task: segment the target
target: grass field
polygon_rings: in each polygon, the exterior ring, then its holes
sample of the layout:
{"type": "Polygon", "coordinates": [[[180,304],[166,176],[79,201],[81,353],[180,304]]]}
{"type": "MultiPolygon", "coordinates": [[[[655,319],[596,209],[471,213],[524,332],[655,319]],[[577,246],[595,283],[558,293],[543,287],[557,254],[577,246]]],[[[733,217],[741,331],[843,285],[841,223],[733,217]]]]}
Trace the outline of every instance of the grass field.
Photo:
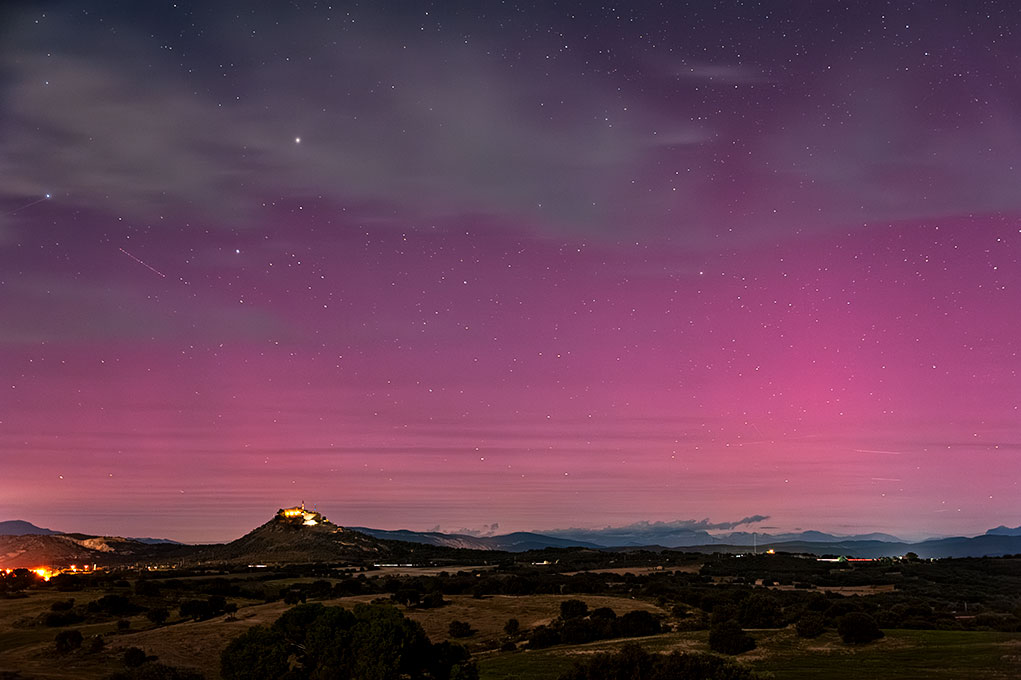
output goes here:
{"type": "MultiPolygon", "coordinates": [[[[757,649],[736,657],[737,661],[773,680],[804,680],[838,676],[842,680],[920,680],[936,678],[964,678],[982,680],[1007,680],[1021,677],[1021,634],[982,632],[890,630],[882,641],[857,647],[844,645],[834,632],[829,632],[815,640],[800,640],[790,629],[751,632],[759,644],[757,649]]],[[[570,647],[559,647],[533,652],[493,653],[480,657],[480,680],[555,679],[585,655],[618,649],[626,641],[614,640],[570,647]]],[[[672,633],[635,640],[649,651],[683,651],[708,652],[707,632],[699,631],[688,633],[672,633]]]]}
{"type": "MultiPolygon", "coordinates": [[[[78,652],[64,656],[54,655],[53,638],[62,629],[29,624],[39,615],[48,611],[52,603],[70,595],[54,593],[33,593],[29,598],[0,601],[0,671],[20,671],[27,677],[52,680],[101,678],[121,668],[120,659],[126,647],[139,647],[165,663],[200,671],[210,680],[219,678],[219,655],[229,641],[251,626],[270,624],[290,607],[282,602],[266,603],[236,600],[240,607],[234,621],[221,616],[207,621],[187,621],[156,627],[141,615],[130,617],[131,630],[117,632],[115,622],[75,625],[85,637],[102,633],[107,643],[106,650],[93,654],[78,652]]],[[[470,637],[459,641],[473,651],[496,646],[503,640],[503,626],[509,618],[517,618],[524,629],[552,621],[559,613],[560,603],[569,596],[538,595],[520,597],[494,596],[477,599],[470,596],[447,596],[448,604],[440,609],[400,611],[419,622],[434,642],[448,639],[448,626],[455,620],[468,621],[476,632],[470,637]]],[[[584,600],[592,607],[609,606],[620,615],[638,608],[662,614],[662,610],[652,604],[628,598],[585,596],[584,600]]],[[[377,598],[369,595],[321,601],[326,606],[350,606],[377,598]]],[[[95,598],[100,594],[72,593],[81,604],[95,598]]]]}

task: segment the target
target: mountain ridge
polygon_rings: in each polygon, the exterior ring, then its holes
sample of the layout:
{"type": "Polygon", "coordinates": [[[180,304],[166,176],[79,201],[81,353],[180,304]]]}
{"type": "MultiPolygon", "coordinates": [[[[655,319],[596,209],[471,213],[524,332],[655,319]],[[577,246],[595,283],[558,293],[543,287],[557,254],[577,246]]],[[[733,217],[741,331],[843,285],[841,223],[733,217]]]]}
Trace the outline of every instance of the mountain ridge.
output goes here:
{"type": "Polygon", "coordinates": [[[812,531],[776,535],[742,532],[714,536],[702,531],[670,531],[674,538],[689,541],[708,535],[709,542],[665,544],[653,541],[608,545],[532,532],[516,532],[494,536],[475,536],[404,530],[381,530],[362,527],[339,527],[318,513],[301,508],[281,509],[268,521],[235,540],[224,543],[190,545],[159,539],[142,539],[53,532],[19,519],[0,523],[0,527],[27,528],[37,532],[17,535],[0,534],[0,567],[66,566],[72,564],[94,564],[106,566],[163,563],[195,564],[216,563],[223,564],[337,562],[368,564],[377,561],[451,559],[456,555],[476,559],[488,552],[517,553],[548,548],[577,548],[601,550],[679,550],[689,552],[763,552],[771,548],[778,551],[854,557],[892,557],[912,552],[923,558],[996,556],[1021,554],[1021,528],[996,527],[979,536],[948,537],[915,542],[886,540],[890,534],[842,536],[812,531]]]}

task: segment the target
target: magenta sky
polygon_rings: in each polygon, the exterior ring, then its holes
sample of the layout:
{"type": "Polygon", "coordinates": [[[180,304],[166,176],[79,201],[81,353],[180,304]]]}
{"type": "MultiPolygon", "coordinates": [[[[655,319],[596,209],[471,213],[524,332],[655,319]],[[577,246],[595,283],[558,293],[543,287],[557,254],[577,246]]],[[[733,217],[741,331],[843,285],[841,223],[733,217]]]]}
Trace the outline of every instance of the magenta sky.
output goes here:
{"type": "Polygon", "coordinates": [[[1021,72],[1015,35],[1021,16],[1011,2],[906,6],[781,2],[719,12],[710,3],[614,10],[477,3],[394,9],[214,10],[189,2],[137,14],[111,4],[25,4],[0,16],[0,515],[59,529],[199,541],[234,539],[284,506],[305,499],[338,523],[382,528],[535,530],[705,518],[718,522],[768,515],[747,530],[886,531],[911,538],[1019,525],[1021,350],[1021,72]]]}

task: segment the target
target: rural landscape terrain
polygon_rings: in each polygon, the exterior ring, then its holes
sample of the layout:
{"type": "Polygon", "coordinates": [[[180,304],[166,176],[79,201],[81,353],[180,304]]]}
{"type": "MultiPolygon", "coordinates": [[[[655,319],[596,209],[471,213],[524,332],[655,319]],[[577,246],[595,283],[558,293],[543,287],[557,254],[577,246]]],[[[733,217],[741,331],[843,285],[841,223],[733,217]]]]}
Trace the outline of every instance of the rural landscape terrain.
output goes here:
{"type": "Polygon", "coordinates": [[[215,0],[9,0],[0,2],[0,680],[1021,680],[1021,0],[632,0],[621,4],[588,0],[215,0]]]}
{"type": "Polygon", "coordinates": [[[268,522],[229,544],[200,546],[53,533],[2,537],[0,557],[20,565],[0,570],[0,676],[8,680],[91,678],[191,680],[327,677],[345,664],[375,664],[348,668],[351,677],[489,678],[616,678],[607,670],[644,666],[653,678],[813,678],[838,673],[845,678],[1012,678],[1021,673],[1021,555],[928,559],[909,553],[895,557],[855,558],[828,552],[790,552],[765,546],[742,552],[646,548],[549,547],[519,551],[456,548],[380,538],[336,526],[317,513],[299,507],[279,510],[268,522]],[[20,563],[47,557],[46,567],[20,563]]]}

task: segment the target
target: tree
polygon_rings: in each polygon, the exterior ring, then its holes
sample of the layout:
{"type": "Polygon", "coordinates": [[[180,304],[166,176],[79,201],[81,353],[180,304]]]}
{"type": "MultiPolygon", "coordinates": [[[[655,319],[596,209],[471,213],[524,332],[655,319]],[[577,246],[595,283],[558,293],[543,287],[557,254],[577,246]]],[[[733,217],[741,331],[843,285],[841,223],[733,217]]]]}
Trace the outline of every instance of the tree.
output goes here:
{"type": "Polygon", "coordinates": [[[739,623],[746,628],[775,628],[783,626],[783,617],[781,605],[777,598],[770,594],[757,592],[744,600],[740,605],[739,623]]]}
{"type": "Polygon", "coordinates": [[[803,615],[796,623],[795,628],[799,637],[808,639],[817,637],[823,633],[825,629],[825,621],[821,615],[812,613],[803,615]]]}
{"type": "Polygon", "coordinates": [[[844,642],[848,644],[864,644],[885,636],[873,618],[863,612],[851,612],[841,617],[837,622],[837,630],[844,642]]]}
{"type": "Polygon", "coordinates": [[[529,649],[540,649],[552,646],[560,643],[561,639],[558,630],[550,626],[541,625],[532,629],[528,642],[529,649]]]}
{"type": "Polygon", "coordinates": [[[125,666],[129,668],[135,668],[140,666],[146,662],[147,656],[143,649],[136,647],[130,647],[125,649],[122,657],[122,661],[125,666]]]}
{"type": "Polygon", "coordinates": [[[586,603],[577,599],[569,599],[561,602],[560,607],[560,618],[566,621],[570,619],[585,617],[588,613],[588,607],[586,603]]]}
{"type": "Polygon", "coordinates": [[[472,660],[468,662],[457,664],[452,667],[449,676],[449,680],[479,680],[478,668],[472,660]]]}
{"type": "Polygon", "coordinates": [[[154,607],[156,608],[149,609],[146,615],[148,619],[157,626],[162,626],[169,617],[169,611],[164,607],[154,607]]]}
{"type": "Polygon", "coordinates": [[[83,641],[83,636],[81,632],[75,629],[60,631],[55,638],[55,643],[56,651],[62,654],[71,652],[79,648],[83,641]]]}
{"type": "Polygon", "coordinates": [[[221,675],[224,680],[275,680],[284,676],[289,669],[288,650],[282,637],[263,626],[254,626],[230,642],[221,655],[221,675]]]}
{"type": "Polygon", "coordinates": [[[474,632],[471,627],[470,623],[458,620],[454,620],[449,625],[448,632],[451,637],[458,638],[470,637],[474,632]]]}
{"type": "Polygon", "coordinates": [[[266,680],[285,677],[318,678],[357,678],[361,680],[395,680],[406,677],[433,680],[450,680],[456,667],[461,678],[472,680],[472,665],[467,651],[459,645],[447,642],[433,646],[418,623],[406,618],[395,607],[359,604],[352,610],[311,604],[297,606],[286,612],[269,629],[259,626],[253,627],[231,642],[221,655],[221,674],[224,680],[266,680]]]}
{"type": "Polygon", "coordinates": [[[421,594],[417,589],[411,588],[403,588],[391,594],[391,600],[400,604],[407,606],[409,608],[419,603],[421,599],[421,594]]]}
{"type": "Polygon", "coordinates": [[[711,627],[709,635],[709,646],[712,651],[725,654],[736,655],[755,648],[756,644],[754,639],[742,629],[736,620],[729,620],[711,627]]]}
{"type": "Polygon", "coordinates": [[[207,601],[194,599],[182,602],[179,608],[179,613],[182,619],[191,619],[197,621],[207,619],[212,617],[213,613],[207,601]]]}
{"type": "Polygon", "coordinates": [[[650,612],[643,610],[633,610],[617,618],[615,624],[619,635],[623,637],[638,637],[657,634],[661,632],[661,626],[658,619],[650,612]]]}

